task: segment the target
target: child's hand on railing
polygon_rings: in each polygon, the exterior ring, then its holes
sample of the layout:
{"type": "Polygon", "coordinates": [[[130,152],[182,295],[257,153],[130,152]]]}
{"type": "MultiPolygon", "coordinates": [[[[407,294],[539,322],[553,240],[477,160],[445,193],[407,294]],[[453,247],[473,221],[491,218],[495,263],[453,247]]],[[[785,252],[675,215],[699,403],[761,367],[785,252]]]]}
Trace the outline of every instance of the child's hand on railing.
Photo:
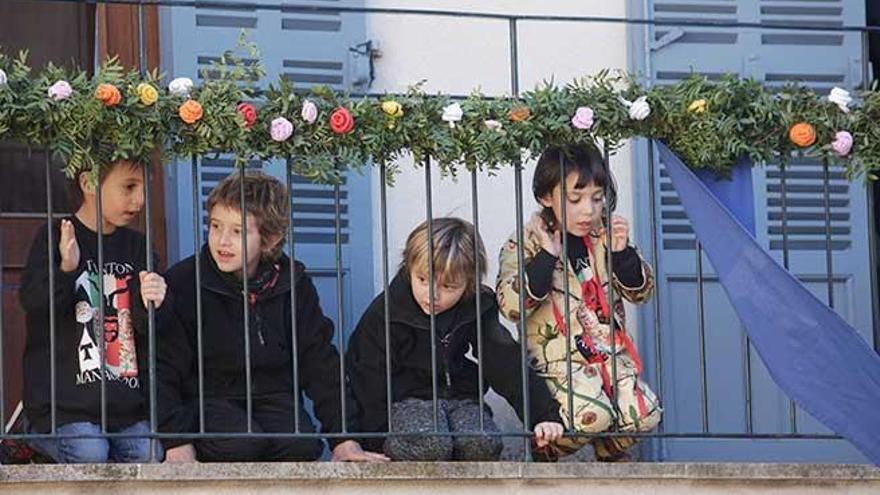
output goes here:
{"type": "Polygon", "coordinates": [[[149,307],[149,302],[153,302],[157,309],[161,306],[166,294],[166,283],[163,277],[156,273],[152,272],[141,271],[139,274],[140,282],[140,291],[145,309],[149,307]]]}
{"type": "Polygon", "coordinates": [[[73,225],[70,220],[65,219],[61,221],[60,232],[60,238],[58,247],[61,260],[61,271],[68,273],[74,271],[79,264],[80,258],[80,252],[73,225]]]}
{"type": "Polygon", "coordinates": [[[536,425],[534,429],[536,447],[541,448],[553,443],[562,438],[564,431],[563,425],[556,422],[543,422],[536,425]]]}
{"type": "Polygon", "coordinates": [[[336,462],[387,462],[391,460],[388,457],[382,454],[363,450],[358,442],[351,439],[341,443],[334,448],[331,461],[336,462]]]}
{"type": "Polygon", "coordinates": [[[169,449],[165,453],[164,463],[173,463],[196,462],[196,452],[192,444],[185,444],[169,449]]]}
{"type": "Polygon", "coordinates": [[[618,215],[613,215],[612,220],[612,252],[619,252],[625,249],[628,243],[629,228],[628,219],[618,215]]]}

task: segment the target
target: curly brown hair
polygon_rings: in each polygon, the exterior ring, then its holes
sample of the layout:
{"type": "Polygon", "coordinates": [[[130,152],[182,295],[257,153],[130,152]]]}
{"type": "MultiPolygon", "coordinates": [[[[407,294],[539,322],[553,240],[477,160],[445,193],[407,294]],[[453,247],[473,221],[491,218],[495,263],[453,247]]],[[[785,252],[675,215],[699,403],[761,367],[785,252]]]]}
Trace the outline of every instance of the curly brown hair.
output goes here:
{"type": "MultiPolygon", "coordinates": [[[[271,261],[277,260],[281,255],[286,236],[287,229],[290,223],[290,203],[287,188],[277,179],[258,170],[244,171],[244,201],[246,212],[256,219],[261,238],[262,258],[271,261]],[[266,248],[267,239],[280,237],[280,241],[271,248],[266,248]]],[[[241,202],[242,172],[236,172],[223,179],[211,192],[207,200],[206,209],[209,215],[214,206],[219,204],[228,208],[240,211],[241,202]]]]}

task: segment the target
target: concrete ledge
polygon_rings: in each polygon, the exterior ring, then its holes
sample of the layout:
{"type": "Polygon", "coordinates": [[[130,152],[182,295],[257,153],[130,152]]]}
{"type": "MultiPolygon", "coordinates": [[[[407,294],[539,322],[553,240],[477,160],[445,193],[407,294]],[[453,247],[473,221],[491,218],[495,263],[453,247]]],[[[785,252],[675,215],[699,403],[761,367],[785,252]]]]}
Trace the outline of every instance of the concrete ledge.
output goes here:
{"type": "Polygon", "coordinates": [[[265,463],[173,464],[29,465],[0,467],[0,483],[116,481],[209,481],[286,480],[453,480],[526,479],[705,480],[772,480],[871,481],[880,483],[880,469],[865,465],[714,463],[631,463],[615,464],[593,463],[571,463],[555,464],[500,462],[472,463],[399,463],[373,464],[316,462],[312,463],[265,463]]]}
{"type": "Polygon", "coordinates": [[[880,469],[864,465],[756,464],[736,463],[639,463],[617,464],[584,463],[536,464],[499,462],[495,463],[399,463],[377,464],[315,463],[254,463],[151,465],[32,465],[0,467],[0,493],[87,493],[91,495],[127,493],[165,493],[170,487],[176,493],[196,494],[257,493],[375,493],[380,487],[383,493],[465,494],[504,491],[505,495],[554,493],[558,495],[560,489],[582,492],[586,489],[601,489],[603,495],[644,493],[653,495],[678,494],[685,490],[689,495],[730,493],[853,494],[880,494],[880,469]]]}

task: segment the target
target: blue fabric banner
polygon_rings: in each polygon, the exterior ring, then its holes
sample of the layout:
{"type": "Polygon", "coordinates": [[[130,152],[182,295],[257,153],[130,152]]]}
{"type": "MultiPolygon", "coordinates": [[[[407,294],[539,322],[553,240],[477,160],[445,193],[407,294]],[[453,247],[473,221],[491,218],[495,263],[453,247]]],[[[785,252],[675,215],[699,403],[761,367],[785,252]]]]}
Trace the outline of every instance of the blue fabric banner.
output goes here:
{"type": "Polygon", "coordinates": [[[803,409],[830,429],[848,440],[874,464],[880,466],[880,357],[852,327],[824,303],[815,297],[794,277],[765,252],[752,236],[670,149],[658,142],[661,158],[691,222],[693,229],[754,346],[778,386],[803,409]]]}
{"type": "Polygon", "coordinates": [[[736,164],[732,170],[730,178],[720,178],[712,171],[705,169],[694,171],[694,173],[734,216],[745,229],[754,237],[756,232],[755,223],[754,196],[752,177],[751,162],[747,159],[743,159],[736,164]]]}

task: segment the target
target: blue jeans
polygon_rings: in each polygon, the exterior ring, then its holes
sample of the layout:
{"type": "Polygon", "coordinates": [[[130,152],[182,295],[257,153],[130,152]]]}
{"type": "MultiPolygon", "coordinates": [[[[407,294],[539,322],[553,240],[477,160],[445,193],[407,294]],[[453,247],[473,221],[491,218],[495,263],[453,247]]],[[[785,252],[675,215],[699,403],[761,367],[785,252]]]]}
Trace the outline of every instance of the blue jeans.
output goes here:
{"type": "MultiPolygon", "coordinates": [[[[147,421],[142,421],[112,433],[135,434],[143,434],[143,437],[107,438],[103,437],[91,438],[45,438],[29,440],[30,445],[36,450],[52,458],[59,463],[105,463],[111,460],[117,463],[141,463],[150,462],[150,452],[149,425],[147,421]]],[[[88,422],[76,422],[57,427],[56,432],[60,435],[101,435],[101,426],[88,422]]],[[[163,453],[160,442],[156,441],[156,461],[162,460],[163,453]]]]}

